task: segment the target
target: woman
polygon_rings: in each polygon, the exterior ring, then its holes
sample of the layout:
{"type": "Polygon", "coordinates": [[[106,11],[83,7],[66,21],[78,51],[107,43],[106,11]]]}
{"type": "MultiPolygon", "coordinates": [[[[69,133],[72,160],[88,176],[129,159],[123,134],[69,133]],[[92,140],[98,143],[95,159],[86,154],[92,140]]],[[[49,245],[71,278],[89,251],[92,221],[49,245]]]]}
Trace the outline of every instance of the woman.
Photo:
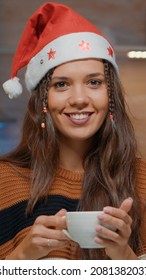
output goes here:
{"type": "Polygon", "coordinates": [[[144,258],[146,253],[146,228],[144,227],[146,194],[145,195],[146,172],[146,162],[136,158],[136,144],[133,129],[126,112],[124,103],[123,90],[119,80],[118,70],[112,46],[94,26],[66,6],[53,3],[46,3],[35,12],[29,20],[21,39],[14,58],[11,79],[2,85],[10,98],[16,97],[23,91],[16,75],[20,68],[27,66],[25,78],[27,87],[31,93],[28,109],[24,121],[22,137],[20,144],[15,150],[1,159],[0,168],[1,181],[0,186],[1,224],[2,233],[0,255],[1,259],[39,259],[43,258],[86,259],[131,259],[144,258]],[[97,234],[95,242],[104,245],[106,249],[82,249],[74,242],[69,240],[61,230],[66,227],[65,217],[66,211],[76,211],[105,210],[100,220],[118,229],[115,233],[101,226],[96,228],[97,234]],[[102,232],[106,239],[99,236],[102,232]]]}

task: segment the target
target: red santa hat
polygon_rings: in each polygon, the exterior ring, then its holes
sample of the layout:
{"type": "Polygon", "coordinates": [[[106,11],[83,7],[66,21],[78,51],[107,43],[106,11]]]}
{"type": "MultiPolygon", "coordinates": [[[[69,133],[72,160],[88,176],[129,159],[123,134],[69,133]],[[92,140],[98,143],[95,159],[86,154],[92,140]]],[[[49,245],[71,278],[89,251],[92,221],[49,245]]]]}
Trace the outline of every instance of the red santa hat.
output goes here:
{"type": "Polygon", "coordinates": [[[11,76],[10,79],[3,84],[3,88],[10,98],[19,96],[22,92],[22,87],[17,76],[18,71],[26,65],[25,81],[27,89],[31,92],[38,84],[47,72],[52,68],[62,64],[63,63],[75,60],[90,58],[95,58],[109,60],[116,70],[118,69],[115,59],[115,56],[113,48],[109,42],[97,28],[84,18],[65,5],[49,2],[47,2],[38,9],[29,19],[21,38],[13,60],[11,76]]]}

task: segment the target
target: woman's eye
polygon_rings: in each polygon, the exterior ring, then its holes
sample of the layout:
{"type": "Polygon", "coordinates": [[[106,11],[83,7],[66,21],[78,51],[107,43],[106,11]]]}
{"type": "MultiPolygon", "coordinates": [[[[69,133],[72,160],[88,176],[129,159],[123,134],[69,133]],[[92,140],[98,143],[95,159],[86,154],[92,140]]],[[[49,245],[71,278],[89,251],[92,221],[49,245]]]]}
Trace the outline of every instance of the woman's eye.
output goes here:
{"type": "Polygon", "coordinates": [[[59,89],[63,89],[67,87],[69,85],[67,83],[62,81],[63,82],[59,82],[55,83],[54,87],[55,85],[55,88],[59,89]]]}
{"type": "Polygon", "coordinates": [[[90,80],[89,83],[90,85],[95,87],[99,86],[102,82],[103,81],[97,80],[90,80]]]}

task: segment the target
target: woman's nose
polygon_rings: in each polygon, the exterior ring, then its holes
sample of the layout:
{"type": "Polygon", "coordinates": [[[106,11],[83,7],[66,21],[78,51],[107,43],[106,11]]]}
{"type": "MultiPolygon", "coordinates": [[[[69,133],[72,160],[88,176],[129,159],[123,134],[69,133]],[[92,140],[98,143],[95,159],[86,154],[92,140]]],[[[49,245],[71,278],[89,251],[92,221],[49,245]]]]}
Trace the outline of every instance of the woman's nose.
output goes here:
{"type": "Polygon", "coordinates": [[[79,108],[77,109],[81,109],[87,106],[89,102],[89,98],[84,87],[80,86],[76,86],[72,88],[69,99],[68,100],[68,101],[70,105],[79,108]]]}

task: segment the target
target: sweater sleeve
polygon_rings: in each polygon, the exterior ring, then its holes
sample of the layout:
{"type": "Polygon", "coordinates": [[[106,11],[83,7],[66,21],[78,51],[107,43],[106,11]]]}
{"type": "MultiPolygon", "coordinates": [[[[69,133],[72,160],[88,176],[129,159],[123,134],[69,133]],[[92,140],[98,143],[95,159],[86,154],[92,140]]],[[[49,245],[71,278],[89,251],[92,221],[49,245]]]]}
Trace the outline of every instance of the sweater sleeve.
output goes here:
{"type": "Polygon", "coordinates": [[[146,259],[146,160],[138,159],[137,162],[136,175],[136,179],[137,193],[139,200],[141,212],[141,225],[140,229],[141,241],[141,248],[139,248],[139,253],[138,251],[139,259],[146,259]]]}

